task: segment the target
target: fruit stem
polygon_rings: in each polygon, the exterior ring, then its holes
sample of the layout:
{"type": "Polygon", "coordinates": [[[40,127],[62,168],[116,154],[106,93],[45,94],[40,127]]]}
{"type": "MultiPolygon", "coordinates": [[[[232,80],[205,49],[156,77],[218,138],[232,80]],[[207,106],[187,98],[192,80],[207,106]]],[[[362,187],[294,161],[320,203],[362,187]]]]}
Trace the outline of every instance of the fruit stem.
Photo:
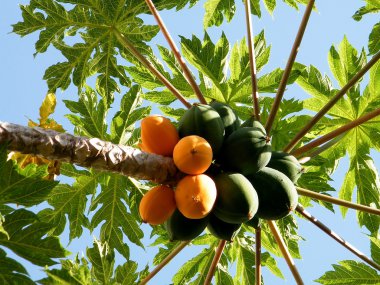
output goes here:
{"type": "Polygon", "coordinates": [[[259,98],[257,82],[257,76],[254,45],[254,40],[252,30],[252,24],[251,13],[250,0],[246,0],[244,1],[245,5],[245,11],[247,31],[248,45],[250,65],[251,78],[252,92],[252,97],[254,109],[254,116],[256,120],[260,122],[260,111],[258,98],[259,98]]]}
{"type": "Polygon", "coordinates": [[[345,93],[361,79],[364,75],[380,58],[380,50],[372,58],[361,70],[359,70],[341,90],[337,92],[335,96],[312,118],[309,123],[304,126],[295,136],[284,149],[285,152],[290,152],[295,146],[320,119],[333,107],[340,98],[344,96],[345,93]]]}
{"type": "Polygon", "coordinates": [[[166,27],[164,22],[161,17],[152,0],[145,0],[145,1],[154,17],[156,19],[157,23],[161,30],[173,53],[180,65],[188,82],[191,86],[199,100],[203,104],[207,104],[207,103],[200,89],[186,64],[179,51],[168,30],[166,27]]]}
{"type": "Polygon", "coordinates": [[[282,253],[288,265],[289,269],[290,269],[297,284],[298,285],[303,285],[304,283],[298,271],[292,258],[284,241],[277,226],[275,222],[271,220],[267,220],[267,222],[282,253]]]}
{"type": "Polygon", "coordinates": [[[307,5],[301,22],[293,45],[291,52],[289,56],[288,61],[283,74],[272,106],[265,127],[268,135],[269,135],[273,125],[274,120],[280,105],[287,83],[294,63],[302,40],[312,9],[314,5],[315,0],[309,0],[307,5]]]}
{"type": "Polygon", "coordinates": [[[206,285],[212,284],[211,283],[211,282],[215,273],[216,269],[227,241],[225,240],[220,240],[213,259],[205,280],[203,284],[206,285]]]}
{"type": "Polygon", "coordinates": [[[315,192],[304,188],[298,187],[296,187],[297,191],[300,195],[331,203],[353,209],[376,215],[380,215],[380,209],[378,209],[363,205],[354,203],[344,200],[333,197],[315,192]]]}
{"type": "Polygon", "coordinates": [[[176,248],[172,250],[168,256],[166,256],[164,260],[162,260],[160,264],[159,264],[139,283],[139,285],[143,285],[146,284],[165,266],[184,248],[192,241],[188,240],[190,241],[182,241],[176,248]]]}
{"type": "Polygon", "coordinates": [[[356,119],[346,124],[335,130],[328,133],[323,136],[318,138],[311,142],[301,147],[296,150],[291,152],[291,154],[297,157],[314,148],[340,135],[362,124],[375,117],[380,115],[380,108],[379,108],[356,119]]]}
{"type": "Polygon", "coordinates": [[[161,72],[156,69],[153,64],[140,53],[136,48],[119,30],[115,29],[114,28],[114,33],[116,37],[123,46],[124,47],[128,50],[153,74],[169,89],[176,98],[188,108],[191,108],[192,105],[188,102],[186,100],[180,93],[161,72]]]}
{"type": "Polygon", "coordinates": [[[256,241],[255,247],[256,245],[255,252],[256,250],[255,259],[255,284],[261,284],[261,228],[259,225],[255,230],[255,237],[256,235],[255,243],[256,241]]]}
{"type": "Polygon", "coordinates": [[[303,216],[319,228],[324,232],[335,240],[357,256],[361,259],[366,262],[373,267],[378,270],[380,270],[380,265],[370,259],[361,252],[354,247],[325,225],[316,218],[309,213],[300,205],[299,204],[296,208],[296,212],[297,211],[303,216]]]}

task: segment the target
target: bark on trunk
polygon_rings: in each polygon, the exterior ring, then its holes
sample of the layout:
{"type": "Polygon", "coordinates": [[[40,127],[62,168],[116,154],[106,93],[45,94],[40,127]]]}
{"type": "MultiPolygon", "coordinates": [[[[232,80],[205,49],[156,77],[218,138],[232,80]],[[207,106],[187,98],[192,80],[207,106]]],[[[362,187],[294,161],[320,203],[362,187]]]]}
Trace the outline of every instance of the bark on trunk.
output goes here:
{"type": "Polygon", "coordinates": [[[8,143],[7,150],[40,156],[50,160],[56,160],[75,164],[80,166],[119,173],[131,177],[141,180],[148,180],[163,184],[169,184],[176,183],[181,176],[181,174],[174,164],[172,158],[162,156],[148,153],[139,150],[128,146],[118,145],[95,138],[80,137],[65,133],[60,133],[53,130],[38,128],[30,128],[15,124],[4,122],[0,122],[0,144],[8,143]]]}

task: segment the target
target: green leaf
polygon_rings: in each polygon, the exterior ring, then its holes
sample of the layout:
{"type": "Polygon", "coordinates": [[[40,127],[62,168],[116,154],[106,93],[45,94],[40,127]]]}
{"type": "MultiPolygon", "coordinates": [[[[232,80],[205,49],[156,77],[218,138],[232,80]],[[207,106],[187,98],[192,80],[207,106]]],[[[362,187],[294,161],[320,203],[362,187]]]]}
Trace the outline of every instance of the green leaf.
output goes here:
{"type": "Polygon", "coordinates": [[[380,280],[380,275],[377,274],[376,270],[372,269],[372,268],[365,264],[350,260],[346,260],[339,262],[339,265],[333,265],[334,271],[328,271],[321,277],[315,281],[321,284],[331,284],[358,285],[379,284],[380,280]]]}
{"type": "Polygon", "coordinates": [[[38,166],[34,164],[30,164],[23,169],[18,169],[12,160],[7,160],[7,156],[6,145],[2,145],[0,148],[0,204],[8,204],[12,203],[27,206],[37,205],[45,201],[51,191],[59,182],[42,179],[48,174],[46,166],[38,166]]]}
{"type": "Polygon", "coordinates": [[[93,247],[87,249],[86,253],[93,266],[92,269],[93,276],[95,276],[98,281],[102,284],[111,284],[110,280],[112,278],[115,260],[115,254],[113,250],[109,248],[108,244],[106,242],[102,243],[102,242],[95,239],[93,243],[93,247]]]}
{"type": "Polygon", "coordinates": [[[205,8],[205,13],[203,21],[204,28],[206,29],[214,25],[216,26],[220,26],[223,22],[223,21],[225,17],[228,22],[233,18],[236,10],[235,1],[227,0],[207,0],[207,1],[204,6],[205,8]]]}
{"type": "Polygon", "coordinates": [[[112,174],[106,174],[101,181],[101,191],[93,201],[92,201],[90,209],[92,211],[96,210],[92,219],[91,220],[91,228],[93,229],[102,223],[100,231],[100,236],[102,241],[107,242],[112,249],[117,249],[125,258],[129,258],[129,246],[123,240],[123,236],[126,235],[130,241],[142,247],[143,247],[141,240],[143,236],[143,233],[138,223],[138,218],[130,213],[125,205],[128,201],[128,178],[120,175],[112,174]]]}
{"type": "Polygon", "coordinates": [[[147,267],[141,272],[137,272],[138,265],[135,261],[128,260],[127,262],[123,264],[118,266],[115,271],[115,279],[118,284],[125,285],[136,285],[139,278],[139,276],[147,274],[147,267]]]}
{"type": "Polygon", "coordinates": [[[361,7],[358,11],[357,10],[353,16],[353,17],[356,21],[360,21],[364,15],[368,14],[369,13],[376,13],[380,11],[380,0],[365,0],[366,4],[366,6],[361,7]]]}
{"type": "Polygon", "coordinates": [[[212,82],[218,89],[222,90],[221,83],[226,80],[226,75],[224,71],[227,63],[227,56],[229,52],[229,43],[224,33],[222,33],[221,37],[216,44],[212,42],[207,32],[204,37],[203,41],[199,40],[194,34],[191,40],[181,37],[182,52],[185,58],[193,65],[199,70],[203,77],[209,78],[212,82]]]}
{"type": "Polygon", "coordinates": [[[6,252],[0,248],[0,284],[19,285],[31,285],[35,284],[29,277],[27,272],[25,268],[19,263],[15,260],[6,256],[6,252]]]}
{"type": "Polygon", "coordinates": [[[0,233],[0,245],[8,248],[18,255],[26,259],[36,265],[43,266],[56,264],[55,258],[59,258],[64,257],[68,254],[61,245],[57,237],[46,236],[53,226],[50,224],[38,221],[38,217],[33,213],[23,209],[19,209],[5,216],[4,228],[8,234],[9,238],[3,234],[0,233]]]}
{"type": "Polygon", "coordinates": [[[63,100],[66,106],[73,114],[66,115],[73,125],[77,127],[78,134],[89,137],[93,137],[108,140],[106,119],[107,111],[107,106],[105,106],[105,102],[102,100],[98,100],[97,94],[92,90],[89,87],[86,91],[79,94],[79,101],[63,100]]]}
{"type": "Polygon", "coordinates": [[[368,44],[369,54],[372,55],[380,51],[380,22],[376,24],[375,24],[369,36],[369,40],[368,44]]]}
{"type": "Polygon", "coordinates": [[[91,275],[88,263],[86,259],[84,258],[79,259],[77,255],[74,260],[61,260],[61,268],[57,269],[56,268],[52,269],[45,269],[45,273],[49,276],[43,279],[37,281],[44,285],[90,285],[94,284],[93,278],[91,275]]]}
{"type": "Polygon", "coordinates": [[[201,253],[187,261],[177,272],[173,277],[172,281],[176,284],[184,284],[199,285],[204,283],[208,270],[212,262],[214,255],[215,249],[217,245],[217,240],[214,238],[214,242],[210,244],[208,248],[204,249],[201,253]]]}
{"type": "Polygon", "coordinates": [[[333,45],[330,49],[330,52],[328,58],[330,68],[338,82],[341,87],[347,84],[348,81],[365,65],[366,61],[366,57],[364,51],[358,56],[358,52],[349,42],[345,35],[343,40],[340,44],[337,51],[333,45]]]}
{"type": "Polygon", "coordinates": [[[276,6],[276,0],[264,0],[264,5],[267,10],[268,11],[270,15],[272,15],[274,10],[276,6]]]}
{"type": "Polygon", "coordinates": [[[239,238],[234,247],[234,254],[236,258],[236,273],[234,279],[235,284],[244,284],[251,285],[255,284],[255,250],[251,239],[245,238],[247,239],[241,239],[239,238]]]}
{"type": "Polygon", "coordinates": [[[88,228],[89,226],[89,222],[85,212],[87,203],[88,201],[87,196],[95,193],[98,181],[97,182],[98,177],[95,175],[91,175],[88,172],[88,175],[82,175],[77,177],[72,185],[64,184],[62,183],[55,187],[48,199],[48,203],[54,208],[47,208],[43,210],[38,214],[42,221],[49,223],[53,225],[51,233],[53,235],[60,235],[65,228],[67,219],[69,220],[70,240],[79,237],[83,234],[83,227],[88,228]]]}
{"type": "Polygon", "coordinates": [[[136,84],[124,95],[121,101],[120,107],[120,111],[115,114],[112,120],[111,127],[111,140],[113,143],[127,145],[130,138],[135,127],[136,122],[147,116],[150,113],[151,109],[150,107],[139,108],[142,103],[140,89],[136,84]]]}
{"type": "Polygon", "coordinates": [[[378,264],[380,264],[380,239],[379,239],[376,237],[370,237],[371,245],[371,256],[373,260],[374,261],[378,264]]]}

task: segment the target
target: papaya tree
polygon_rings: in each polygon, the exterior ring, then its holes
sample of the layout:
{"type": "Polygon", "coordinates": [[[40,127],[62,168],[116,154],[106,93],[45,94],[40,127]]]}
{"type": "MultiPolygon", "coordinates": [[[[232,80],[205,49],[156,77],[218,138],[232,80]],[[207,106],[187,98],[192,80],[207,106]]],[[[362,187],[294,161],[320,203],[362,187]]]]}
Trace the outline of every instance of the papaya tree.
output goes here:
{"type": "MultiPolygon", "coordinates": [[[[156,275],[186,248],[192,252],[166,279],[170,284],[243,284],[280,283],[286,274],[294,284],[380,284],[380,180],[375,161],[380,149],[380,21],[363,32],[369,41],[357,48],[341,30],[343,40],[338,44],[331,44],[327,56],[328,74],[324,74],[306,58],[299,59],[310,22],[318,10],[318,0],[246,0],[242,1],[200,0],[31,0],[19,6],[19,19],[10,26],[13,36],[34,37],[34,56],[41,58],[53,51],[59,60],[50,62],[43,75],[46,94],[39,109],[39,120],[30,119],[25,125],[0,121],[0,284],[154,284],[156,275]],[[314,258],[302,253],[301,244],[308,239],[300,234],[300,221],[308,222],[315,232],[322,232],[332,245],[313,245],[334,253],[336,247],[345,249],[352,258],[342,259],[318,276],[305,276],[298,266],[302,259],[314,258]],[[276,17],[283,9],[294,16],[287,24],[295,29],[285,62],[272,63],[274,45],[268,44],[268,29],[256,30],[264,18],[276,17]],[[349,209],[355,210],[355,226],[362,231],[368,254],[363,253],[335,230],[335,225],[318,219],[319,211],[329,212],[344,221],[349,209]],[[180,34],[176,40],[165,23],[165,16],[176,15],[183,17],[190,13],[188,26],[196,19],[201,21],[202,33],[190,36],[180,34]],[[243,24],[233,31],[238,40],[228,37],[226,31],[238,17],[243,24]],[[57,105],[65,107],[65,123],[55,118],[57,105]],[[70,252],[62,241],[81,244],[78,252],[70,252]],[[340,186],[332,181],[339,173],[342,181],[340,186]],[[154,248],[154,254],[141,254],[148,248],[154,248]],[[61,99],[64,93],[70,92],[70,99],[61,99]],[[41,269],[37,275],[31,267],[41,269]],[[156,44],[159,36],[164,44],[156,44]]],[[[357,24],[380,11],[380,1],[366,0],[351,14],[357,24]]]]}

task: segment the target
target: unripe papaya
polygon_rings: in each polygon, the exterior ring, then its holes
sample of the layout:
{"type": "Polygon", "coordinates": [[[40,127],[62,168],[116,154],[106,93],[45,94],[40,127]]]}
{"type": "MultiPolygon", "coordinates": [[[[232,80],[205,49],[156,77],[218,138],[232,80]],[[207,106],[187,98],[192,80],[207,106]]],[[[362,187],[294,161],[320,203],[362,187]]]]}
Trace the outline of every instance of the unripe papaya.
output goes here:
{"type": "Polygon", "coordinates": [[[296,183],[299,177],[300,177],[304,170],[302,166],[296,158],[292,155],[284,152],[278,151],[273,151],[271,157],[271,158],[267,166],[271,168],[275,169],[283,173],[294,183],[296,183]]]}
{"type": "Polygon", "coordinates": [[[214,181],[217,189],[217,198],[212,212],[220,219],[225,222],[238,224],[250,220],[257,212],[259,202],[257,194],[251,183],[241,173],[222,173],[214,177],[214,181]]]}
{"type": "Polygon", "coordinates": [[[240,121],[238,117],[234,111],[228,104],[215,101],[214,101],[209,105],[217,111],[221,118],[223,122],[225,132],[224,137],[226,138],[233,132],[238,129],[240,125],[240,121]]]}
{"type": "Polygon", "coordinates": [[[234,240],[233,239],[238,233],[241,227],[241,224],[237,224],[227,223],[223,221],[218,218],[212,213],[211,213],[209,218],[209,222],[208,223],[207,228],[210,232],[212,234],[216,237],[222,240],[230,241],[234,240]]]}
{"type": "Polygon", "coordinates": [[[270,159],[271,155],[271,144],[265,132],[257,128],[249,127],[245,127],[237,130],[230,135],[225,142],[221,156],[221,163],[225,168],[242,173],[244,175],[250,175],[258,171],[265,166],[266,166],[270,159]]]}
{"type": "Polygon", "coordinates": [[[178,130],[180,138],[191,135],[196,135],[202,137],[207,140],[210,145],[211,145],[214,157],[216,156],[221,149],[224,137],[224,127],[223,122],[220,116],[217,111],[210,106],[205,104],[195,104],[186,111],[179,121],[178,126],[178,130]]]}
{"type": "Polygon", "coordinates": [[[296,208],[298,201],[298,194],[292,181],[284,174],[277,170],[267,167],[265,167],[253,175],[247,177],[254,187],[257,193],[259,201],[259,207],[256,215],[260,218],[270,220],[275,220],[283,218],[296,208]]]}
{"type": "Polygon", "coordinates": [[[174,212],[170,218],[165,222],[165,226],[167,230],[170,241],[174,241],[178,240],[183,241],[191,240],[195,238],[203,232],[207,225],[209,219],[207,215],[205,218],[199,219],[187,219],[177,208],[174,212]]]}
{"type": "Polygon", "coordinates": [[[262,132],[266,134],[266,131],[264,126],[253,116],[252,116],[249,118],[241,124],[241,127],[251,127],[260,129],[262,132]]]}

